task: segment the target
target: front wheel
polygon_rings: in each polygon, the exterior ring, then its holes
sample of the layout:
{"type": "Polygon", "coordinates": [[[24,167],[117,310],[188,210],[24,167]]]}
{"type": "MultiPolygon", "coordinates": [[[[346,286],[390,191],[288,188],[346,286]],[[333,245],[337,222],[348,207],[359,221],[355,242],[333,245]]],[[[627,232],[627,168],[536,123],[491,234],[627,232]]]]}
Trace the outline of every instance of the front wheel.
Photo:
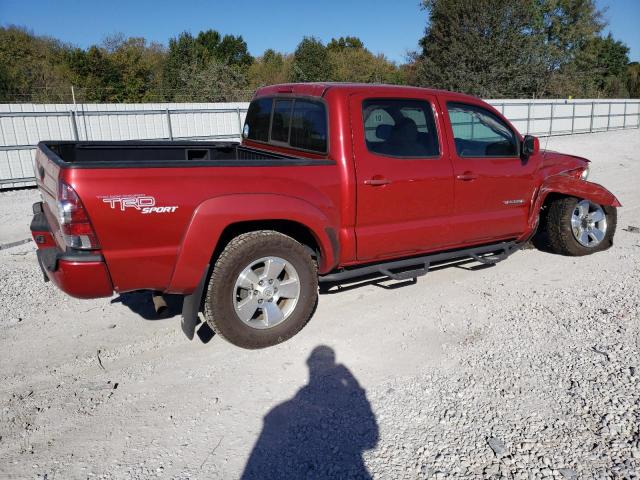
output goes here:
{"type": "Polygon", "coordinates": [[[318,286],[316,265],[304,246],[290,237],[274,231],[258,231],[240,235],[230,241],[217,260],[210,280],[204,307],[205,319],[215,332],[237,346],[249,349],[265,348],[283,342],[298,333],[307,323],[315,310],[318,286]]]}
{"type": "Polygon", "coordinates": [[[550,247],[554,253],[572,256],[582,256],[607,249],[612,245],[617,221],[617,212],[615,207],[602,206],[588,200],[571,197],[563,197],[553,201],[549,207],[548,215],[545,223],[550,247]]]}

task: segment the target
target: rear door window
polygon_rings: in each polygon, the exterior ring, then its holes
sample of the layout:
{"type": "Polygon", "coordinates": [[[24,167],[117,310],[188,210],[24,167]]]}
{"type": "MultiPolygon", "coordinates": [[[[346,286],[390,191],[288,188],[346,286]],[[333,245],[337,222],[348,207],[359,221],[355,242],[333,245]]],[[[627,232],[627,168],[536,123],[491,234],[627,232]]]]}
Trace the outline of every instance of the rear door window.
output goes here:
{"type": "Polygon", "coordinates": [[[363,115],[365,131],[365,141],[370,152],[383,155],[401,158],[438,157],[440,152],[433,110],[429,101],[405,99],[370,99],[363,102],[363,115]]]}

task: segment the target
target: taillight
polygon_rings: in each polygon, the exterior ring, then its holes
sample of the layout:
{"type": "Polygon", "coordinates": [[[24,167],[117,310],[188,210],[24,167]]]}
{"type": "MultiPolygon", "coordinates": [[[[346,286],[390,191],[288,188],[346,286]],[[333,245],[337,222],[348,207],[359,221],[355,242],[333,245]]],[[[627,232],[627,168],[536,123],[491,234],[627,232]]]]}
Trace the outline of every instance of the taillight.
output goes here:
{"type": "Polygon", "coordinates": [[[70,247],[80,249],[98,249],[99,245],[98,241],[86,211],[79,197],[72,187],[61,181],[59,192],[58,210],[60,227],[66,244],[70,247]]]}

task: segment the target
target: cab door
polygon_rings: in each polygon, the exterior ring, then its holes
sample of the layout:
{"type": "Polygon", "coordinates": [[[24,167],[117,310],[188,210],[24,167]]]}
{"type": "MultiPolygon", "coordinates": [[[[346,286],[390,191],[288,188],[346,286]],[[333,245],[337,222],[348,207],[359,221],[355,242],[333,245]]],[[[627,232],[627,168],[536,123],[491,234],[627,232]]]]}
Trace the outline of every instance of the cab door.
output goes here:
{"type": "Polygon", "coordinates": [[[531,201],[535,186],[535,174],[539,165],[538,156],[527,159],[520,156],[520,138],[516,131],[499,115],[480,102],[476,103],[471,100],[463,102],[444,98],[442,106],[447,123],[450,150],[453,162],[455,202],[451,223],[452,232],[456,245],[475,244],[516,237],[526,230],[531,201]]]}
{"type": "Polygon", "coordinates": [[[387,93],[373,97],[369,94],[353,94],[350,98],[351,122],[357,185],[356,230],[358,260],[363,261],[420,253],[438,248],[451,242],[448,220],[453,208],[453,168],[443,144],[443,124],[435,97],[427,94],[419,94],[410,98],[387,93]]]}

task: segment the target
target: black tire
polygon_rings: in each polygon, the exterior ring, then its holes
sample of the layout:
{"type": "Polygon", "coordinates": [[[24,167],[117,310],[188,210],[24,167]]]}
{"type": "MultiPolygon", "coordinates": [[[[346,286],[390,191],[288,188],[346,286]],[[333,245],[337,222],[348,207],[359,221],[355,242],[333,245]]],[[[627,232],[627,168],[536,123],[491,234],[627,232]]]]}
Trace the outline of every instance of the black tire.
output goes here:
{"type": "Polygon", "coordinates": [[[617,211],[615,207],[601,206],[604,211],[607,222],[607,226],[604,238],[596,245],[592,247],[585,246],[578,242],[572,231],[571,220],[573,213],[581,199],[574,197],[561,197],[553,200],[549,206],[547,215],[544,223],[549,249],[554,253],[569,256],[582,256],[605,250],[611,247],[617,223],[617,211]]]}
{"type": "Polygon", "coordinates": [[[208,286],[207,294],[204,305],[204,316],[209,326],[219,335],[236,346],[247,349],[259,349],[275,345],[285,341],[297,334],[309,321],[315,310],[318,297],[318,280],[316,264],[306,248],[294,239],[278,232],[263,230],[239,235],[230,241],[220,255],[215,264],[208,286]],[[265,329],[258,329],[248,325],[238,316],[234,307],[235,283],[238,277],[247,266],[259,259],[272,256],[287,260],[295,269],[299,278],[300,289],[297,302],[288,316],[280,323],[265,329]]]}

